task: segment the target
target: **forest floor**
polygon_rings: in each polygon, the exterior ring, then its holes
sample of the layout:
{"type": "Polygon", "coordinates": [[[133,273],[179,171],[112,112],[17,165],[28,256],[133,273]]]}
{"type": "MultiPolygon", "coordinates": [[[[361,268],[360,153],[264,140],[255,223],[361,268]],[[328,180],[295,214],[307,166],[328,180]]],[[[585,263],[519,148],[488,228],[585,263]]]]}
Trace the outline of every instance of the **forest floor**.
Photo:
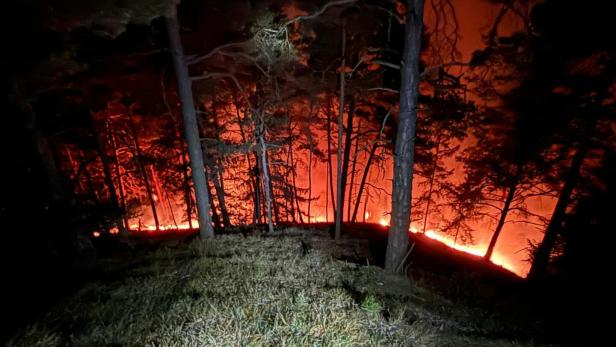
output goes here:
{"type": "Polygon", "coordinates": [[[489,309],[469,306],[463,300],[453,301],[428,288],[429,282],[412,282],[404,278],[387,275],[380,267],[369,265],[371,255],[365,251],[371,246],[360,239],[347,237],[340,243],[332,242],[327,232],[289,228],[275,235],[224,235],[207,241],[179,239],[159,243],[156,250],[139,250],[101,259],[99,280],[88,283],[71,295],[56,302],[49,311],[10,340],[7,346],[283,346],[535,346],[539,344],[523,323],[489,309]]]}

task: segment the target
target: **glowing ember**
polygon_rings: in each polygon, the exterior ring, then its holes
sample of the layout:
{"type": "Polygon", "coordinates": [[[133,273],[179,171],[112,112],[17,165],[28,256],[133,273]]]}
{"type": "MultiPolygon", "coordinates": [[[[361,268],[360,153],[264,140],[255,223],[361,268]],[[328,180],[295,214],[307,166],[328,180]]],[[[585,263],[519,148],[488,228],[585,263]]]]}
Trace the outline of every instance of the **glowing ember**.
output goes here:
{"type": "MultiPolygon", "coordinates": [[[[471,254],[478,256],[484,256],[486,251],[485,247],[478,245],[464,245],[456,243],[455,241],[448,237],[440,234],[436,231],[432,230],[426,230],[425,235],[430,238],[438,241],[443,243],[452,248],[471,254]]],[[[491,261],[495,264],[501,266],[510,270],[516,272],[517,268],[513,264],[506,259],[508,258],[497,252],[492,253],[491,261]]],[[[414,227],[410,229],[412,233],[418,233],[418,232],[414,227]]]]}
{"type": "Polygon", "coordinates": [[[99,233],[101,232],[95,231],[92,233],[93,237],[97,238],[100,237],[101,234],[99,233]]]}
{"type": "Polygon", "coordinates": [[[109,231],[110,234],[117,234],[119,233],[119,229],[116,227],[112,227],[109,231]]]}
{"type": "Polygon", "coordinates": [[[311,221],[319,223],[326,222],[326,217],[322,215],[318,215],[320,216],[313,217],[311,221]]]}

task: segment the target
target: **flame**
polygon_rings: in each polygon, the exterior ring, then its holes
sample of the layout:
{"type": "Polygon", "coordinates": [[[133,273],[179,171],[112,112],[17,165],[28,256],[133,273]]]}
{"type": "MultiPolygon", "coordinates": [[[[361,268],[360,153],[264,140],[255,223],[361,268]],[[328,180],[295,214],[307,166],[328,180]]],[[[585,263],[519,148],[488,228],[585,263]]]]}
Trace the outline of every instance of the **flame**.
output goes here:
{"type": "MultiPolygon", "coordinates": [[[[436,230],[429,229],[425,231],[424,235],[432,239],[440,242],[450,247],[463,252],[482,257],[485,255],[486,249],[486,245],[470,245],[460,244],[448,236],[441,234],[436,230]]],[[[495,264],[505,268],[523,277],[523,275],[518,268],[504,255],[496,251],[492,255],[490,261],[495,264]]],[[[385,226],[389,226],[389,221],[385,218],[380,218],[379,224],[385,226]]],[[[409,231],[415,234],[422,233],[414,226],[410,226],[409,231]]]]}
{"type": "MultiPolygon", "coordinates": [[[[181,222],[183,223],[171,224],[163,224],[159,225],[158,231],[162,231],[181,230],[185,231],[187,230],[191,230],[191,225],[187,222],[181,222]]],[[[128,229],[133,232],[142,231],[157,231],[156,226],[152,223],[142,224],[140,228],[139,223],[130,223],[128,229]]],[[[196,229],[199,228],[199,224],[198,220],[192,219],[192,229],[196,229]]]]}
{"type": "Polygon", "coordinates": [[[92,233],[93,237],[97,238],[101,236],[99,235],[101,235],[99,231],[95,231],[92,233]]]}
{"type": "Polygon", "coordinates": [[[119,233],[119,229],[116,227],[112,227],[109,231],[110,234],[117,234],[119,233]]]}
{"type": "MultiPolygon", "coordinates": [[[[434,230],[426,230],[425,235],[430,238],[438,241],[443,243],[448,246],[457,250],[461,251],[478,256],[484,257],[486,251],[485,248],[479,245],[465,245],[457,243],[449,237],[440,234],[434,230]]],[[[490,260],[493,263],[516,273],[517,273],[517,267],[512,264],[505,256],[498,252],[494,252],[490,260]]],[[[411,232],[416,233],[420,232],[415,228],[411,226],[411,232]]]]}
{"type": "Polygon", "coordinates": [[[312,218],[312,222],[320,223],[325,222],[326,222],[326,217],[322,215],[317,215],[319,216],[316,216],[312,218]]]}

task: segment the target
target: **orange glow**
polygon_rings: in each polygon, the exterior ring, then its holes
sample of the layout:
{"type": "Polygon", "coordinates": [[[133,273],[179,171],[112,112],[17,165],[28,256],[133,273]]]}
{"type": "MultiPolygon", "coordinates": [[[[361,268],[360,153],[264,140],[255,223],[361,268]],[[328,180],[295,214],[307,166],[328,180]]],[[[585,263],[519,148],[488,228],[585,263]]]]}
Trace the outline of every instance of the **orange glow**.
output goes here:
{"type": "MultiPolygon", "coordinates": [[[[190,223],[186,222],[174,224],[163,224],[159,225],[158,231],[187,230],[191,229],[190,223]]],[[[156,227],[152,221],[150,223],[139,225],[139,223],[131,223],[129,226],[129,230],[133,232],[144,231],[157,231],[156,227]]],[[[192,219],[192,229],[198,229],[199,225],[198,220],[192,219]]]]}
{"type": "Polygon", "coordinates": [[[317,215],[319,216],[313,217],[311,219],[312,222],[321,223],[326,222],[326,217],[322,215],[317,215]]]}
{"type": "Polygon", "coordinates": [[[382,217],[379,221],[379,225],[380,224],[384,226],[389,226],[389,221],[387,219],[383,218],[382,217]]]}
{"type": "Polygon", "coordinates": [[[117,234],[119,233],[119,229],[116,227],[112,227],[109,231],[110,234],[117,234]]]}
{"type": "Polygon", "coordinates": [[[99,231],[95,231],[92,233],[93,237],[97,238],[101,236],[99,235],[101,235],[99,231]]]}
{"type": "MultiPolygon", "coordinates": [[[[449,237],[440,234],[434,230],[426,230],[425,236],[443,243],[448,246],[457,250],[461,251],[478,256],[484,256],[486,251],[485,247],[478,245],[463,245],[457,243],[449,237]]],[[[498,252],[494,252],[491,258],[491,262],[495,264],[503,267],[509,270],[519,274],[516,266],[509,262],[507,258],[498,252]]],[[[410,231],[414,233],[420,233],[416,228],[412,227],[410,231]]]]}

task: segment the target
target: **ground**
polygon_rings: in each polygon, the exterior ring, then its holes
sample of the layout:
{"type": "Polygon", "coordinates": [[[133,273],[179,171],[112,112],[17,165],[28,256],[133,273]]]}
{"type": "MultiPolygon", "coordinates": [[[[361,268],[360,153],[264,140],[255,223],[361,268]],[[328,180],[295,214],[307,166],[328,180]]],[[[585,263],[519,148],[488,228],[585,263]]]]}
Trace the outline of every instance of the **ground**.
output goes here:
{"type": "Polygon", "coordinates": [[[224,235],[205,241],[177,242],[154,251],[132,254],[130,258],[108,257],[101,265],[102,279],[87,284],[75,293],[59,301],[45,314],[11,339],[7,346],[438,346],[536,346],[528,337],[512,338],[520,328],[490,311],[453,302],[407,279],[386,275],[380,267],[337,259],[319,242],[329,237],[323,233],[292,229],[277,235],[224,235]]]}

